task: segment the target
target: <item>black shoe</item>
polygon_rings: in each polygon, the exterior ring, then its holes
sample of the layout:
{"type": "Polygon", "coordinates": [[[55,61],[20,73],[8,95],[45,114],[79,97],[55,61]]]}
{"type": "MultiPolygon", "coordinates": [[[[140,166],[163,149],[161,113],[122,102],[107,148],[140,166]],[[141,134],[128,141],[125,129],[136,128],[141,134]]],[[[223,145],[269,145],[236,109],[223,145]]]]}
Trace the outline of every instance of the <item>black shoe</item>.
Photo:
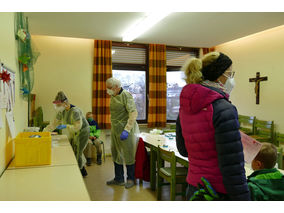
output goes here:
{"type": "Polygon", "coordinates": [[[101,155],[102,154],[98,154],[97,157],[97,164],[100,165],[102,164],[101,155]]]}
{"type": "Polygon", "coordinates": [[[84,166],[81,170],[80,170],[83,177],[86,177],[88,174],[84,166]]]}
{"type": "Polygon", "coordinates": [[[134,186],[135,184],[133,180],[127,180],[127,183],[125,184],[125,188],[128,189],[134,186]]]}
{"type": "Polygon", "coordinates": [[[86,162],[87,166],[91,166],[92,162],[92,159],[91,158],[87,158],[87,164],[86,162]]]}
{"type": "Polygon", "coordinates": [[[113,180],[107,181],[106,184],[109,185],[113,185],[124,186],[125,184],[125,182],[123,181],[119,182],[114,179],[113,180]]]}

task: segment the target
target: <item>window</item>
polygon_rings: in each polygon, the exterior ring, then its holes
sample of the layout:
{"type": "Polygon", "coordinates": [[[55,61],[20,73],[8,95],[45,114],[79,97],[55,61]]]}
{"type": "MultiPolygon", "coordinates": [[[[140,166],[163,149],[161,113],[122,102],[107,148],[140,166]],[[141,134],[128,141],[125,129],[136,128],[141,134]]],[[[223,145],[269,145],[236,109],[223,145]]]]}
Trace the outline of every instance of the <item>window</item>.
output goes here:
{"type": "Polygon", "coordinates": [[[113,78],[114,77],[120,80],[122,84],[122,88],[126,90],[132,94],[135,102],[138,113],[137,121],[138,120],[146,120],[146,72],[144,71],[123,70],[122,70],[112,70],[113,74],[113,78]]]}
{"type": "Polygon", "coordinates": [[[181,67],[185,62],[185,61],[191,57],[197,57],[197,51],[192,49],[189,49],[185,51],[173,50],[167,50],[166,57],[167,55],[167,121],[170,122],[175,122],[179,113],[179,109],[180,103],[179,105],[180,94],[182,89],[186,84],[183,71],[181,71],[181,67]]]}
{"type": "MultiPolygon", "coordinates": [[[[148,44],[136,44],[132,43],[112,42],[112,66],[113,76],[121,80],[123,88],[128,91],[133,95],[136,105],[138,113],[137,121],[140,123],[146,123],[148,116],[148,100],[147,96],[148,92],[148,73],[147,75],[148,65],[147,57],[148,51],[147,52],[148,44]]],[[[175,47],[167,46],[166,54],[167,58],[167,121],[172,122],[176,121],[179,111],[179,101],[180,93],[185,84],[183,73],[181,67],[187,59],[193,56],[198,57],[199,48],[175,47]]]]}
{"type": "Polygon", "coordinates": [[[184,75],[183,71],[170,71],[172,72],[167,72],[167,120],[174,121],[176,120],[179,112],[179,102],[180,94],[182,89],[185,85],[184,75]]]}
{"type": "Polygon", "coordinates": [[[131,93],[134,99],[138,113],[137,121],[140,123],[143,122],[147,122],[147,108],[148,106],[146,98],[147,97],[146,76],[147,63],[146,60],[146,46],[140,45],[132,45],[122,46],[121,42],[118,46],[112,46],[112,72],[114,77],[120,80],[122,84],[122,88],[126,90],[131,93]]]}

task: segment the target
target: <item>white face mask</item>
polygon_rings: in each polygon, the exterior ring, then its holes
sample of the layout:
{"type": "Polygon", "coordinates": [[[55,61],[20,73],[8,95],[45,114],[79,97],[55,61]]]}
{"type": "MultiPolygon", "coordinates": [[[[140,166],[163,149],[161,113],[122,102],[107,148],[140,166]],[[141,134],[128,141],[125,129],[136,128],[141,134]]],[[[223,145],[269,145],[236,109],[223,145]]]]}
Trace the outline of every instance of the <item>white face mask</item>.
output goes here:
{"type": "Polygon", "coordinates": [[[227,76],[227,80],[225,84],[224,85],[225,88],[228,94],[230,94],[233,89],[235,85],[235,83],[234,78],[232,78],[224,74],[223,74],[226,78],[227,76]]]}
{"type": "Polygon", "coordinates": [[[107,89],[107,93],[111,96],[115,95],[114,94],[114,91],[110,89],[107,89]]]}
{"type": "Polygon", "coordinates": [[[60,106],[60,107],[55,106],[55,109],[58,114],[58,112],[62,112],[66,109],[65,108],[64,106],[60,106]]]}

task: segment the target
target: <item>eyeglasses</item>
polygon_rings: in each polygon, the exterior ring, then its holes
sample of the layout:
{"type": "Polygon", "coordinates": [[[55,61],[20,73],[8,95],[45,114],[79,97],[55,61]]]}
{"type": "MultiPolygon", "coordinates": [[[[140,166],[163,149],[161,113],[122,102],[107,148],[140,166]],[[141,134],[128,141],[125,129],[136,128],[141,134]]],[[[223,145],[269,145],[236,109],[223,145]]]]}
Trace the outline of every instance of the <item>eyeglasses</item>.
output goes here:
{"type": "Polygon", "coordinates": [[[227,75],[224,75],[227,77],[234,78],[235,72],[236,71],[229,71],[231,72],[227,72],[223,73],[227,75]]]}

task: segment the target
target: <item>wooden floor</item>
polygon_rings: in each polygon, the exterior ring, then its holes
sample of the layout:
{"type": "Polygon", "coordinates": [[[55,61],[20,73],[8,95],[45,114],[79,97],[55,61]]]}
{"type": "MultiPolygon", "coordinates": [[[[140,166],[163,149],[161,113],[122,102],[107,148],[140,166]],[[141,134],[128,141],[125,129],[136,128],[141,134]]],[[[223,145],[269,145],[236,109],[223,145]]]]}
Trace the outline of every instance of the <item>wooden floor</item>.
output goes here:
{"type": "MultiPolygon", "coordinates": [[[[88,172],[88,176],[84,178],[86,186],[88,190],[90,197],[92,201],[157,201],[156,197],[156,191],[152,191],[150,188],[150,183],[144,181],[141,183],[137,182],[135,186],[126,190],[124,186],[110,186],[106,185],[106,181],[110,180],[114,178],[114,168],[113,163],[111,157],[106,157],[106,161],[101,161],[104,162],[100,166],[94,163],[90,166],[86,166],[87,172],[88,172]]],[[[163,186],[162,195],[162,200],[169,201],[170,197],[170,193],[169,186],[163,186]]],[[[181,196],[177,196],[175,200],[182,200],[181,196]]],[[[176,188],[179,190],[179,187],[176,188]]]]}

